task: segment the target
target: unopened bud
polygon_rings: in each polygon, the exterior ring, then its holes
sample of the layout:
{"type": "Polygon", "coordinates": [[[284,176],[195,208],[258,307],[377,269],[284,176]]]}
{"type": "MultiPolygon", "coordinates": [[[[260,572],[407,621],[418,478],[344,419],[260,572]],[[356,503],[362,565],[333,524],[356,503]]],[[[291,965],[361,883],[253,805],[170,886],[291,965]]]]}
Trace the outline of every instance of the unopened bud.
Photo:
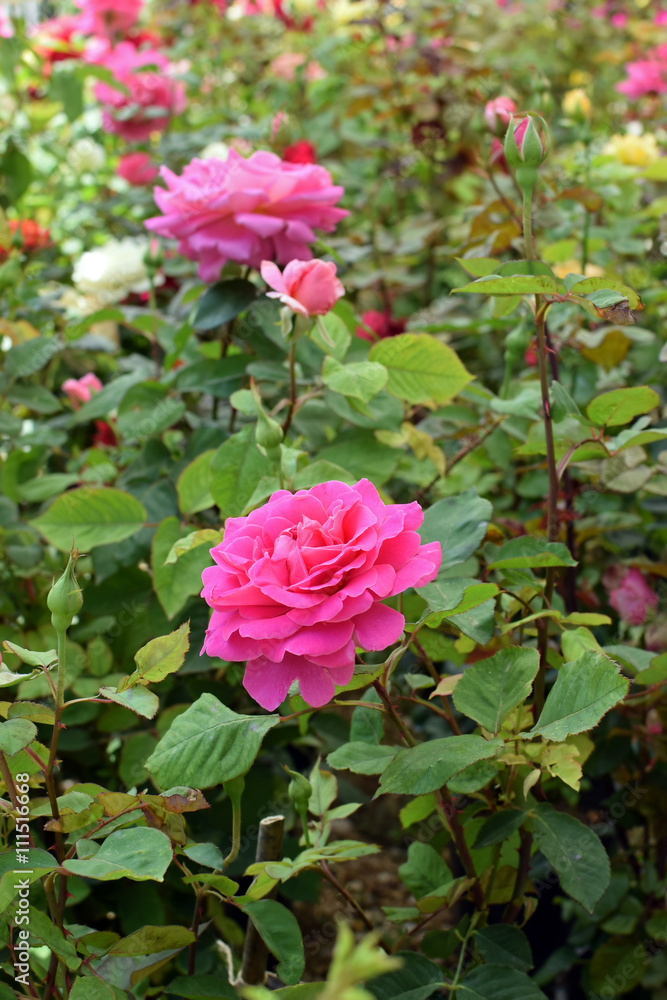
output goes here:
{"type": "Polygon", "coordinates": [[[74,617],[81,609],[83,602],[82,594],[74,574],[74,566],[76,559],[76,553],[71,553],[65,570],[61,576],[53,585],[47,597],[47,605],[51,613],[52,626],[60,633],[65,632],[71,624],[74,617]]]}
{"type": "Polygon", "coordinates": [[[531,113],[525,113],[517,117],[512,117],[505,137],[504,150],[507,161],[516,171],[516,179],[523,192],[532,191],[537,181],[537,168],[545,161],[549,148],[548,130],[544,120],[541,116],[531,113]]]}

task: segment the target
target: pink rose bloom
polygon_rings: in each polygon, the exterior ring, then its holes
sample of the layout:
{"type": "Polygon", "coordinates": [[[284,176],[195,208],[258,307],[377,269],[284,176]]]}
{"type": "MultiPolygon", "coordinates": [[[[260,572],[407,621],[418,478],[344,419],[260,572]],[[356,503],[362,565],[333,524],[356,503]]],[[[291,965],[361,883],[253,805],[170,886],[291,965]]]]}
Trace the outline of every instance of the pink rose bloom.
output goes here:
{"type": "Polygon", "coordinates": [[[11,19],[4,8],[0,8],[0,37],[9,38],[14,37],[14,31],[11,19]]]}
{"type": "Polygon", "coordinates": [[[78,409],[81,404],[88,402],[93,394],[102,390],[103,386],[98,377],[94,373],[89,373],[78,379],[68,379],[62,385],[62,390],[67,396],[75,409],[78,409]]]}
{"type": "Polygon", "coordinates": [[[365,326],[371,329],[375,333],[375,337],[362,326],[358,326],[355,331],[356,336],[373,343],[378,339],[382,339],[400,334],[404,332],[406,325],[406,319],[395,319],[389,310],[382,311],[368,310],[361,314],[361,319],[365,326]]]}
{"type": "Polygon", "coordinates": [[[121,157],[117,167],[117,174],[133,186],[143,186],[152,183],[158,175],[158,168],[154,166],[151,162],[149,154],[144,152],[134,152],[121,157]]]}
{"type": "Polygon", "coordinates": [[[284,52],[271,61],[269,68],[270,72],[276,77],[291,81],[295,78],[298,69],[304,65],[303,76],[308,83],[326,77],[326,73],[319,63],[310,60],[305,66],[306,56],[300,53],[284,52]]]}
{"type": "Polygon", "coordinates": [[[654,24],[657,26],[667,26],[667,10],[661,10],[656,13],[654,20],[654,24]]]}
{"type": "Polygon", "coordinates": [[[484,109],[484,116],[491,131],[498,134],[504,134],[510,122],[510,117],[516,110],[516,103],[511,99],[504,96],[500,96],[487,102],[484,109]]]}
{"type": "Polygon", "coordinates": [[[667,91],[667,83],[665,78],[667,67],[661,62],[655,59],[647,59],[626,64],[625,69],[628,75],[628,79],[616,85],[618,91],[625,94],[631,100],[638,100],[642,97],[652,93],[659,94],[667,91]]]}
{"type": "Polygon", "coordinates": [[[317,259],[307,261],[295,260],[288,263],[282,274],[274,262],[263,261],[261,265],[261,276],[274,291],[268,292],[267,297],[276,298],[295,312],[305,316],[324,315],[332,309],[337,299],[345,294],[345,289],[337,277],[335,264],[317,259]]]}
{"type": "Polygon", "coordinates": [[[610,20],[611,24],[615,27],[622,28],[627,24],[628,20],[628,15],[623,12],[617,12],[611,16],[610,20]]]}
{"type": "Polygon", "coordinates": [[[84,33],[102,37],[112,38],[117,34],[127,32],[136,22],[143,5],[143,0],[75,0],[76,5],[82,10],[79,26],[80,30],[84,33]]]}
{"type": "Polygon", "coordinates": [[[103,104],[103,126],[108,131],[120,135],[129,141],[145,141],[153,132],[166,128],[170,116],[181,113],[186,105],[185,94],[183,84],[173,80],[169,74],[172,69],[168,59],[161,53],[153,50],[138,51],[130,42],[123,42],[106,53],[100,48],[96,55],[90,51],[88,57],[91,61],[98,61],[112,72],[117,80],[128,88],[129,95],[104,82],[96,83],[94,89],[95,98],[103,104]],[[130,118],[124,117],[129,109],[135,109],[130,118]],[[161,109],[164,114],[156,114],[156,109],[161,109]]]}
{"type": "Polygon", "coordinates": [[[422,544],[417,530],[424,517],[419,503],[385,505],[373,484],[363,478],[354,487],[335,480],[292,494],[284,490],[277,491],[264,506],[243,517],[226,519],[223,541],[210,551],[217,565],[204,569],[202,595],[213,609],[203,651],[230,661],[247,660],[243,686],[262,707],[272,711],[284,700],[291,684],[298,679],[301,696],[314,708],[325,704],[335,693],[334,685],[347,685],[354,671],[355,644],[367,650],[383,650],[397,641],[406,625],[403,615],[380,601],[434,580],[442,556],[439,542],[422,544]]]}
{"type": "Polygon", "coordinates": [[[619,585],[611,591],[609,600],[611,605],[619,614],[623,621],[630,625],[639,625],[645,621],[649,608],[655,609],[658,603],[658,596],[649,586],[642,575],[637,569],[631,568],[624,575],[619,585]]]}
{"type": "Polygon", "coordinates": [[[199,263],[199,277],[204,281],[217,281],[221,269],[229,259],[258,269],[264,260],[275,259],[281,264],[313,258],[308,244],[316,240],[315,229],[331,232],[348,211],[333,207],[343,194],[343,188],[332,184],[330,173],[321,165],[286,163],[273,153],[258,150],[247,159],[231,148],[227,160],[194,158],[180,177],[164,166],[160,170],[168,190],[155,187],[155,199],[163,215],[147,220],[146,228],[163,236],[179,240],[179,253],[199,263]]]}

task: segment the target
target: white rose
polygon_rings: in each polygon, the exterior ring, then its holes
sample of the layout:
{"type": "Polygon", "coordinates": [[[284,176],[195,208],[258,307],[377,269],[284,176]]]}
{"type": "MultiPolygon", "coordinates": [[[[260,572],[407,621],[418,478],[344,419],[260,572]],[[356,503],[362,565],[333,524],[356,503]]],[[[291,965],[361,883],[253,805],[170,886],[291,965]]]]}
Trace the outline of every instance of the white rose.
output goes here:
{"type": "MultiPolygon", "coordinates": [[[[77,291],[85,295],[93,295],[105,305],[119,302],[132,292],[139,293],[148,291],[150,287],[144,257],[148,248],[148,241],[140,238],[126,238],[119,240],[110,240],[103,246],[84,253],[73,267],[73,283],[77,291]]],[[[156,284],[162,283],[164,279],[158,274],[156,284]]]]}
{"type": "Polygon", "coordinates": [[[75,141],[70,148],[67,155],[68,164],[76,173],[94,173],[102,168],[106,160],[106,155],[103,147],[89,138],[84,137],[75,141]]]}
{"type": "Polygon", "coordinates": [[[214,141],[206,146],[199,154],[198,158],[202,160],[215,159],[226,161],[229,155],[229,146],[221,141],[214,141]]]}

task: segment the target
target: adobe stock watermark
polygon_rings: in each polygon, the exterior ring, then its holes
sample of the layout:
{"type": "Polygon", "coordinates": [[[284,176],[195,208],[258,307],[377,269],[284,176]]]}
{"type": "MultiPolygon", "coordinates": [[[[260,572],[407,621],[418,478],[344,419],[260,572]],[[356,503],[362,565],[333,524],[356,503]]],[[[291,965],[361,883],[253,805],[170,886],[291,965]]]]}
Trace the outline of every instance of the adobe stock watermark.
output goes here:
{"type": "Polygon", "coordinates": [[[34,874],[33,870],[28,868],[30,839],[28,818],[29,812],[29,775],[25,773],[17,773],[15,781],[17,807],[15,854],[16,854],[16,866],[13,873],[17,878],[14,885],[18,895],[17,911],[14,920],[17,929],[12,954],[13,964],[16,970],[15,982],[27,987],[29,983],[29,971],[30,907],[30,875],[34,874]]]}

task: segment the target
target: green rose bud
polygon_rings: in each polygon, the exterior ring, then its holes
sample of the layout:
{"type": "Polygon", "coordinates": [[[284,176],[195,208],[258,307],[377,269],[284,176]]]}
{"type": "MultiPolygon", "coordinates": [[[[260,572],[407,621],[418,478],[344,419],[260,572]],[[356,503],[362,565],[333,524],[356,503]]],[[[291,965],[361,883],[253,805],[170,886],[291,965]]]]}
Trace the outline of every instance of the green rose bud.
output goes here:
{"type": "Polygon", "coordinates": [[[504,143],[504,151],[508,164],[515,169],[517,181],[524,194],[531,193],[537,181],[537,169],[546,158],[549,148],[548,130],[544,119],[539,115],[528,112],[517,118],[511,117],[504,143]]]}
{"type": "Polygon", "coordinates": [[[308,807],[312,792],[312,787],[310,783],[304,776],[297,772],[291,770],[284,765],[284,770],[290,775],[291,779],[288,788],[288,794],[301,820],[306,844],[309,844],[308,821],[308,807]]]}
{"type": "Polygon", "coordinates": [[[51,613],[51,620],[54,628],[60,633],[65,632],[71,624],[73,618],[81,609],[83,602],[82,594],[74,574],[74,566],[76,559],[76,553],[70,555],[66,569],[61,576],[53,585],[47,597],[47,605],[51,613]]]}

